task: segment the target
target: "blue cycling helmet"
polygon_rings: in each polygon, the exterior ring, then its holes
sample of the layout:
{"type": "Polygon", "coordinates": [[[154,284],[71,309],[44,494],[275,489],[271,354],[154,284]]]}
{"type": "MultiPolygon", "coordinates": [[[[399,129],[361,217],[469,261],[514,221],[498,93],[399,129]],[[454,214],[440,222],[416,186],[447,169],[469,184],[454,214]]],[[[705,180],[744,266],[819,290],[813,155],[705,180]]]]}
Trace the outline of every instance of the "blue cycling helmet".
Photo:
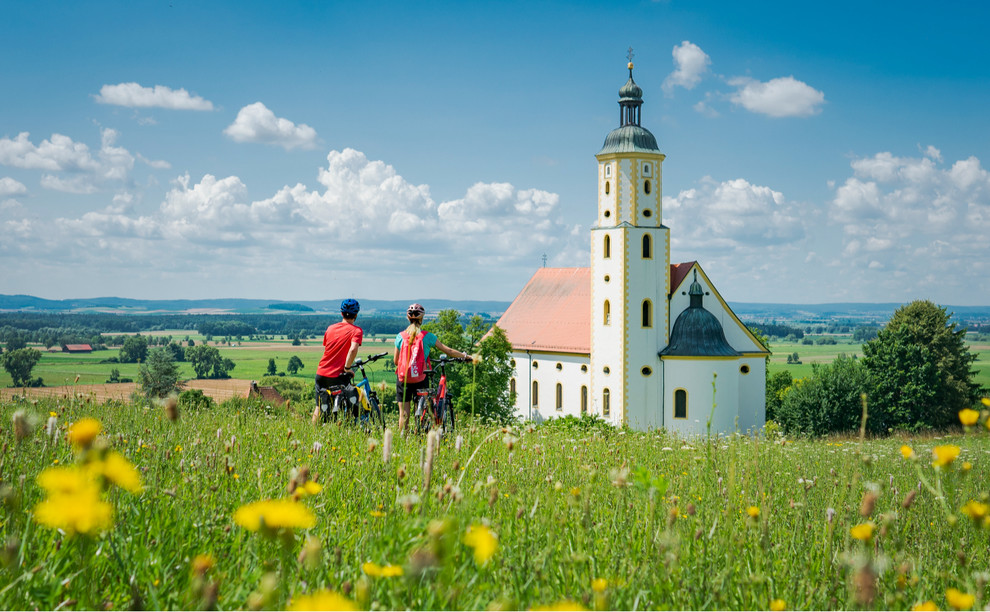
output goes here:
{"type": "Polygon", "coordinates": [[[360,310],[360,306],[357,300],[351,299],[350,298],[342,301],[340,306],[340,310],[342,314],[353,315],[357,315],[360,310]]]}

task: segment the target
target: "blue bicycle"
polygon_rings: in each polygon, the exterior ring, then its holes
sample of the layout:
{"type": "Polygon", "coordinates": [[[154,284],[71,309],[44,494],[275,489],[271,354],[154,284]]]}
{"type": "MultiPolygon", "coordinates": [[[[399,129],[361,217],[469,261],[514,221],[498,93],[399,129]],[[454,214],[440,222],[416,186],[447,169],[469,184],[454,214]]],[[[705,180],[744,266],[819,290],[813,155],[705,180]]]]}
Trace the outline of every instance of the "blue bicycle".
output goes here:
{"type": "Polygon", "coordinates": [[[383,353],[355,361],[352,366],[360,371],[362,380],[348,385],[334,385],[327,388],[317,387],[317,398],[323,423],[334,422],[360,424],[367,429],[384,429],[384,418],[376,391],[372,388],[365,370],[366,366],[390,354],[384,351],[383,353]]]}

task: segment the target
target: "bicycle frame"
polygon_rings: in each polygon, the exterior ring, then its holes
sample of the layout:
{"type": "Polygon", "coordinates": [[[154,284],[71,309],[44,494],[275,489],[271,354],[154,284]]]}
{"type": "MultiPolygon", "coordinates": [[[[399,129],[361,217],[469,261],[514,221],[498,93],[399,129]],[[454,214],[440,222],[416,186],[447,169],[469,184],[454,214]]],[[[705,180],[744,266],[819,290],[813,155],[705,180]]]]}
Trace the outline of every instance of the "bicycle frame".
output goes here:
{"type": "Polygon", "coordinates": [[[325,423],[332,416],[336,419],[350,418],[356,422],[367,423],[369,420],[381,427],[384,427],[384,418],[381,412],[376,392],[372,388],[365,370],[366,366],[388,355],[387,352],[355,361],[352,367],[357,368],[360,372],[362,379],[356,383],[350,383],[359,390],[360,403],[356,413],[337,414],[340,407],[339,400],[347,385],[335,385],[325,389],[330,401],[334,407],[333,415],[325,410],[323,419],[325,423]]]}
{"type": "Polygon", "coordinates": [[[417,428],[421,431],[443,427],[445,417],[449,420],[451,430],[453,426],[453,410],[448,397],[446,370],[446,365],[451,362],[462,362],[471,361],[467,359],[454,359],[443,355],[437,361],[440,377],[438,383],[434,388],[433,381],[438,370],[431,369],[427,370],[428,389],[417,391],[417,396],[425,400],[425,409],[422,414],[416,414],[417,428]]]}

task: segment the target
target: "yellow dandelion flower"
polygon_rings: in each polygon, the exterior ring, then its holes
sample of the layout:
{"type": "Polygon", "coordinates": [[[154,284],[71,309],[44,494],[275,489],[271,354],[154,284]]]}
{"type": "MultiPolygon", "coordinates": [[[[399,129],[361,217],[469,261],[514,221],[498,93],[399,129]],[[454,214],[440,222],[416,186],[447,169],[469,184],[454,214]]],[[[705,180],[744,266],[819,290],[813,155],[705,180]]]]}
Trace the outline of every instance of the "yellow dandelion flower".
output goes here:
{"type": "Polygon", "coordinates": [[[120,454],[115,452],[109,452],[104,461],[91,464],[92,469],[114,484],[132,493],[139,493],[143,489],[139,473],[133,464],[120,454]]]}
{"type": "Polygon", "coordinates": [[[905,460],[909,460],[915,457],[915,452],[910,446],[906,445],[902,445],[900,448],[900,452],[905,460]]]}
{"type": "Polygon", "coordinates": [[[569,600],[561,600],[551,604],[540,606],[534,606],[531,610],[538,611],[547,611],[551,612],[566,611],[582,611],[588,609],[576,602],[569,600]]]}
{"type": "Polygon", "coordinates": [[[403,567],[391,564],[387,564],[381,568],[381,576],[386,578],[391,577],[398,577],[404,574],[403,567]]]}
{"type": "Polygon", "coordinates": [[[50,417],[56,417],[59,415],[55,412],[53,411],[50,411],[50,417]]]}
{"type": "Polygon", "coordinates": [[[36,478],[37,483],[51,495],[74,495],[91,491],[98,495],[99,491],[98,484],[90,472],[76,467],[52,467],[42,471],[36,478]]]}
{"type": "Polygon", "coordinates": [[[776,612],[780,612],[786,610],[786,602],[782,599],[777,598],[772,600],[769,605],[769,610],[776,612]]]}
{"type": "Polygon", "coordinates": [[[385,516],[387,515],[383,512],[378,510],[374,510],[369,512],[369,515],[376,518],[380,518],[385,516]]]}
{"type": "Polygon", "coordinates": [[[929,612],[938,611],[939,609],[937,605],[931,600],[926,601],[917,603],[911,607],[911,611],[929,612]]]}
{"type": "Polygon", "coordinates": [[[875,526],[873,522],[867,522],[855,526],[850,529],[851,536],[855,539],[863,541],[868,541],[872,539],[874,534],[875,526]]]}
{"type": "Polygon", "coordinates": [[[960,454],[960,447],[953,445],[943,445],[934,447],[933,452],[934,460],[932,466],[940,468],[950,466],[960,454]]]}
{"type": "Polygon", "coordinates": [[[215,566],[215,559],[209,554],[199,554],[192,561],[191,566],[193,573],[200,576],[204,575],[215,566]]]}
{"type": "Polygon", "coordinates": [[[477,565],[482,566],[486,564],[495,553],[498,547],[497,537],[485,524],[475,523],[467,529],[463,539],[464,544],[472,548],[474,552],[474,558],[477,565]]]}
{"type": "Polygon", "coordinates": [[[293,493],[293,498],[298,499],[309,496],[315,495],[322,491],[322,485],[312,481],[308,481],[297,487],[293,493]]]}
{"type": "Polygon", "coordinates": [[[382,566],[372,562],[367,562],[362,565],[362,571],[367,575],[373,577],[379,577],[386,578],[402,576],[404,572],[402,567],[397,565],[389,564],[382,566]]]}
{"type": "Polygon", "coordinates": [[[990,408],[990,398],[985,397],[980,399],[982,403],[985,407],[990,408]]]}
{"type": "Polygon", "coordinates": [[[968,461],[964,461],[961,466],[961,470],[964,472],[969,472],[972,468],[973,467],[972,463],[968,461]]]}
{"type": "Polygon", "coordinates": [[[959,510],[963,513],[975,521],[981,521],[990,515],[990,505],[973,500],[970,500],[959,510]]]}
{"type": "Polygon", "coordinates": [[[957,610],[968,610],[972,608],[975,602],[975,598],[973,595],[966,593],[954,588],[949,588],[946,592],[946,599],[950,606],[951,606],[957,610]]]}
{"type": "Polygon", "coordinates": [[[332,591],[327,590],[323,590],[309,595],[304,595],[293,599],[288,606],[288,611],[324,610],[354,611],[359,609],[356,603],[344,596],[332,591]]]}
{"type": "Polygon", "coordinates": [[[282,499],[278,500],[264,500],[241,506],[234,514],[234,521],[239,525],[251,531],[264,530],[262,531],[304,528],[305,529],[314,527],[316,523],[316,516],[305,506],[289,499],[282,499]]]}
{"type": "Polygon", "coordinates": [[[592,590],[599,593],[604,591],[607,587],[607,580],[603,578],[598,578],[592,581],[592,590]]]}
{"type": "Polygon", "coordinates": [[[70,493],[50,491],[48,498],[34,507],[34,520],[40,524],[53,529],[62,529],[71,535],[76,533],[85,534],[105,531],[113,526],[112,506],[100,499],[98,487],[94,484],[82,487],[70,493]]]}
{"type": "Polygon", "coordinates": [[[958,416],[961,423],[965,426],[971,426],[977,423],[980,415],[979,411],[967,408],[959,411],[958,416]]]}
{"type": "Polygon", "coordinates": [[[760,509],[756,506],[749,506],[746,510],[747,515],[751,518],[755,519],[759,517],[760,513],[760,509]]]}
{"type": "Polygon", "coordinates": [[[70,427],[68,433],[68,438],[71,444],[84,448],[88,448],[99,434],[102,428],[100,421],[89,417],[79,420],[70,427]]]}

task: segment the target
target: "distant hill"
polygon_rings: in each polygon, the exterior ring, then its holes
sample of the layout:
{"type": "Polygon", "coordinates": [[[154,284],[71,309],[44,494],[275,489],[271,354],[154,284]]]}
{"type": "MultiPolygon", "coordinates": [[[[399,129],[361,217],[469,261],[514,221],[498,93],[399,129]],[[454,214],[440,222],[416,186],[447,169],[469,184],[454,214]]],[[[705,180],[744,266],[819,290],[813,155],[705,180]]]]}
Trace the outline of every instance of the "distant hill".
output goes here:
{"type": "MultiPolygon", "coordinates": [[[[303,315],[337,313],[341,300],[281,302],[261,299],[224,298],[187,300],[145,300],[115,297],[83,298],[52,300],[26,295],[0,295],[0,311],[14,311],[142,314],[261,314],[293,312],[303,315]]],[[[837,303],[815,304],[753,303],[733,302],[730,306],[739,317],[752,321],[786,320],[793,321],[827,320],[841,318],[855,320],[885,322],[902,303],[837,303]]],[[[485,314],[493,318],[501,315],[509,307],[510,301],[491,301],[430,299],[421,297],[401,300],[360,300],[363,315],[404,315],[407,305],[417,301],[425,305],[430,312],[451,308],[467,314],[485,314]]],[[[947,310],[958,320],[977,321],[990,321],[990,306],[960,306],[946,305],[947,310]]]]}
{"type": "MultiPolygon", "coordinates": [[[[53,300],[27,295],[0,295],[0,311],[81,312],[125,313],[129,314],[172,313],[261,314],[290,311],[302,314],[322,314],[339,312],[340,299],[315,301],[275,302],[269,299],[251,299],[229,298],[182,300],[145,300],[115,297],[79,298],[53,300]]],[[[363,314],[392,315],[404,315],[408,305],[413,302],[423,303],[431,312],[446,309],[454,309],[466,313],[484,313],[497,318],[511,303],[506,301],[448,300],[415,298],[405,300],[360,300],[363,314]]]]}

